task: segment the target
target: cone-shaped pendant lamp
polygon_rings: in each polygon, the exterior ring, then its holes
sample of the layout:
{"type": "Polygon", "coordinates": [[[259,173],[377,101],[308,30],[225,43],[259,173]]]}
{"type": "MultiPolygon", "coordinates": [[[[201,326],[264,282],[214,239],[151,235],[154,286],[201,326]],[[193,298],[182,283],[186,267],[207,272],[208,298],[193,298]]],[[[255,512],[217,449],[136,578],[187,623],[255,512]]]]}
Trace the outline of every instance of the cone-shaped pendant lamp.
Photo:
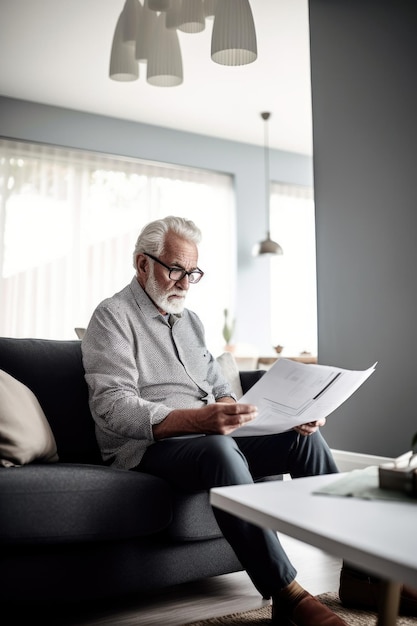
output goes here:
{"type": "Polygon", "coordinates": [[[220,0],[216,5],[213,25],[211,47],[211,57],[214,62],[224,65],[232,66],[245,65],[254,62],[257,57],[257,43],[255,27],[252,12],[248,0],[220,0]]]}
{"type": "Polygon", "coordinates": [[[113,39],[110,60],[109,75],[112,80],[121,81],[133,81],[137,79],[139,75],[139,67],[134,55],[134,43],[123,40],[124,34],[124,13],[122,11],[119,17],[116,27],[113,39]]]}
{"type": "Polygon", "coordinates": [[[281,246],[270,238],[270,185],[269,162],[269,147],[268,126],[268,122],[271,114],[268,112],[264,112],[260,114],[264,122],[264,155],[265,177],[265,202],[266,212],[267,238],[255,246],[254,254],[258,256],[265,255],[283,255],[283,250],[281,246]]]}
{"type": "Polygon", "coordinates": [[[149,57],[150,51],[154,38],[154,31],[157,19],[157,13],[149,8],[148,4],[148,0],[145,0],[140,16],[137,32],[135,51],[135,58],[141,62],[146,62],[149,57]]]}
{"type": "Polygon", "coordinates": [[[203,0],[203,9],[205,17],[210,19],[214,19],[216,4],[217,4],[217,0],[203,0]]]}
{"type": "Polygon", "coordinates": [[[179,25],[180,15],[180,11],[182,3],[182,0],[172,0],[169,9],[165,13],[165,22],[166,28],[170,29],[173,28],[177,29],[179,25]]]}
{"type": "Polygon", "coordinates": [[[142,6],[139,0],[126,0],[123,11],[123,41],[127,43],[136,45],[136,41],[137,31],[139,26],[140,16],[142,10],[142,6]]]}
{"type": "Polygon", "coordinates": [[[178,29],[186,33],[197,33],[203,31],[205,28],[205,16],[203,10],[202,0],[182,0],[179,12],[179,22],[178,29]]]}
{"type": "Polygon", "coordinates": [[[149,9],[158,12],[162,11],[166,11],[170,8],[171,4],[171,0],[149,0],[148,3],[149,9]]]}
{"type": "Polygon", "coordinates": [[[180,85],[183,81],[182,57],[177,30],[187,33],[198,33],[205,29],[207,19],[214,19],[213,23],[211,43],[211,58],[215,63],[231,66],[245,65],[254,62],[257,57],[257,40],[252,11],[248,0],[125,0],[125,5],[113,38],[109,74],[111,79],[119,81],[133,81],[139,77],[139,62],[147,63],[147,80],[150,84],[165,87],[180,85]],[[162,27],[162,20],[166,30],[171,32],[167,35],[162,27]]]}
{"type": "Polygon", "coordinates": [[[155,86],[166,87],[180,85],[183,81],[183,70],[181,53],[178,36],[176,29],[167,29],[165,23],[165,13],[160,13],[156,19],[155,27],[153,31],[153,38],[150,47],[147,65],[147,82],[155,86]]]}

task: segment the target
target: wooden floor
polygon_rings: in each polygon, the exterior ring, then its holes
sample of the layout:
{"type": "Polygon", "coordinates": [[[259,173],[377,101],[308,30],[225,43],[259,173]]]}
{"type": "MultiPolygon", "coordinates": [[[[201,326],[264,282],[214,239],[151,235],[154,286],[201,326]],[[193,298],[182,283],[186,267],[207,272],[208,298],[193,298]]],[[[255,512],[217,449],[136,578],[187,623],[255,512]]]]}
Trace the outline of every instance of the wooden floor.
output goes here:
{"type": "MultiPolygon", "coordinates": [[[[182,626],[189,622],[261,607],[266,603],[253,586],[245,572],[240,572],[177,586],[150,594],[140,599],[92,607],[79,607],[76,615],[44,615],[44,620],[54,625],[80,626],[182,626]]],[[[341,561],[305,544],[284,536],[279,536],[291,560],[298,571],[297,580],[313,595],[338,590],[341,561]]]]}

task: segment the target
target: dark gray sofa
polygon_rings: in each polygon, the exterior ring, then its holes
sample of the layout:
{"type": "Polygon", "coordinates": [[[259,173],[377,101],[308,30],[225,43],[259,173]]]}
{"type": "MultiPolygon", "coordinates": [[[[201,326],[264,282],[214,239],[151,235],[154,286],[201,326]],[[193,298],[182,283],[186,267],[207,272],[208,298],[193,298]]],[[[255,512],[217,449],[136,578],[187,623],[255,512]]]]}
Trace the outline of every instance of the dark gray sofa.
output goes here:
{"type": "MultiPolygon", "coordinates": [[[[94,423],[89,410],[87,390],[82,363],[80,341],[0,338],[0,368],[29,387],[37,397],[55,435],[59,458],[57,463],[33,463],[19,467],[0,468],[0,597],[2,604],[25,603],[75,602],[119,597],[123,594],[135,594],[167,586],[240,570],[241,565],[219,531],[205,492],[191,495],[173,491],[166,482],[153,476],[106,467],[101,460],[94,433],[94,423]]],[[[245,392],[263,373],[258,371],[241,372],[242,386],[245,392]]]]}

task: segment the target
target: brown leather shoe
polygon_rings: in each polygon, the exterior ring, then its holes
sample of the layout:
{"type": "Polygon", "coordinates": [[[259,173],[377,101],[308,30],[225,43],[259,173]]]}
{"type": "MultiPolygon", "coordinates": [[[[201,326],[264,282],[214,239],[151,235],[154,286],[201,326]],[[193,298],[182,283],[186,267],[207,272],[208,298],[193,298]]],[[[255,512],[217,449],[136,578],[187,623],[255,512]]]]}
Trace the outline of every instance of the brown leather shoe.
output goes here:
{"type": "MultiPolygon", "coordinates": [[[[380,590],[380,579],[369,575],[365,572],[344,564],[341,570],[340,578],[339,597],[342,604],[347,608],[367,609],[374,611],[378,611],[378,602],[380,590]]],[[[399,614],[410,616],[417,616],[417,590],[404,585],[401,589],[399,614]]]]}
{"type": "Polygon", "coordinates": [[[272,611],[272,623],[281,626],[348,626],[347,623],[340,618],[326,606],[306,591],[304,591],[300,599],[293,604],[281,603],[278,598],[273,598],[272,611]]]}

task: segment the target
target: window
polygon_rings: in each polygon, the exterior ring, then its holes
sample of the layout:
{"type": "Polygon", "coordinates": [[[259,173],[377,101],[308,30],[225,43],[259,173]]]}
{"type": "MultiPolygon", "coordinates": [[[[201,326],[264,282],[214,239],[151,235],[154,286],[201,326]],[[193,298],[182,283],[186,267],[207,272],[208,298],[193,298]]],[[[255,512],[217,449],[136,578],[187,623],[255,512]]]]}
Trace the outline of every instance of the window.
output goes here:
{"type": "Polygon", "coordinates": [[[133,277],[132,253],[138,233],[147,222],[171,214],[190,218],[202,229],[203,239],[200,249],[199,265],[205,272],[203,282],[190,288],[187,305],[198,313],[206,328],[208,346],[216,355],[222,348],[223,309],[233,305],[234,286],[236,282],[236,236],[233,182],[230,176],[213,172],[153,163],[37,144],[0,140],[0,334],[4,336],[26,336],[46,338],[75,339],[74,327],[86,326],[96,305],[102,300],[124,287],[133,277]],[[223,272],[223,267],[234,268],[234,272],[223,272]]]}
{"type": "Polygon", "coordinates": [[[311,188],[273,183],[271,187],[271,237],[282,246],[284,254],[274,259],[271,265],[271,285],[272,331],[273,345],[280,345],[284,347],[283,356],[296,356],[305,351],[317,356],[317,309],[316,274],[315,222],[313,192],[311,188]]]}

